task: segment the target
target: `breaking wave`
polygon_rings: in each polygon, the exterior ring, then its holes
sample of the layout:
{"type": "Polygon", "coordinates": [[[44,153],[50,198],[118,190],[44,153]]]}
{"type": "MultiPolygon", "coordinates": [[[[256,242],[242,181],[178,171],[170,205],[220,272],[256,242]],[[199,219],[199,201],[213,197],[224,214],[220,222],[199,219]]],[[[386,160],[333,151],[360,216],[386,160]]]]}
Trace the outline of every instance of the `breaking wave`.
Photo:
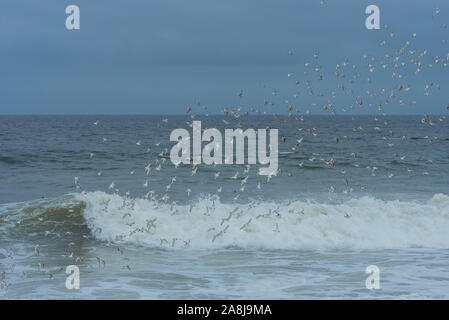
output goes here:
{"type": "Polygon", "coordinates": [[[3,223],[17,224],[19,217],[21,226],[35,232],[41,231],[51,223],[54,231],[65,231],[82,226],[99,240],[148,246],[152,247],[206,249],[229,247],[272,249],[352,248],[363,249],[429,247],[438,248],[449,248],[449,196],[442,194],[435,194],[429,201],[422,203],[396,200],[392,201],[385,201],[371,197],[363,197],[350,200],[340,204],[328,204],[309,201],[291,201],[287,203],[265,202],[253,202],[249,204],[236,204],[222,203],[218,197],[214,196],[203,198],[186,205],[163,204],[146,199],[132,199],[118,195],[98,191],[69,195],[57,200],[36,200],[25,205],[3,206],[0,217],[3,223]]]}

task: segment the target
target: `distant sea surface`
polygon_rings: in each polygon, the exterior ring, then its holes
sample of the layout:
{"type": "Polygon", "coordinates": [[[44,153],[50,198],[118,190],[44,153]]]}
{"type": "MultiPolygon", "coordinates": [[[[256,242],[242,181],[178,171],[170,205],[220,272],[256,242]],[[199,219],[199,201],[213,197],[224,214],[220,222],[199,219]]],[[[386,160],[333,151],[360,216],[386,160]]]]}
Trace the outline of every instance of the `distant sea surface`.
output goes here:
{"type": "Polygon", "coordinates": [[[192,131],[190,116],[0,116],[0,299],[144,299],[241,299],[308,299],[341,298],[372,299],[449,298],[449,121],[446,117],[392,116],[243,116],[239,118],[219,116],[196,116],[204,128],[218,128],[224,135],[224,128],[279,128],[279,173],[269,178],[257,174],[259,165],[181,165],[177,168],[170,162],[170,132],[177,127],[192,131]],[[68,290],[65,285],[67,265],[77,265],[80,270],[80,290],[68,290]],[[365,268],[374,264],[380,269],[380,290],[367,290],[365,268]]]}

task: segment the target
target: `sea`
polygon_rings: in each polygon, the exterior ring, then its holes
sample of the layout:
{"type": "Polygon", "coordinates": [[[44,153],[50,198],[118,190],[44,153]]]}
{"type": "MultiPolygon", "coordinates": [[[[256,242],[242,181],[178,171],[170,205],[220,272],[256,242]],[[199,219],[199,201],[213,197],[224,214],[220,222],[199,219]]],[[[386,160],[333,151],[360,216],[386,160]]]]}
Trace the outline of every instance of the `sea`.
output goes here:
{"type": "Polygon", "coordinates": [[[68,116],[0,116],[0,299],[449,299],[449,121],[445,116],[343,115],[241,115],[166,116],[162,115],[68,116]],[[232,129],[279,129],[278,173],[271,176],[258,175],[259,164],[182,164],[175,166],[170,159],[170,151],[175,142],[170,141],[170,132],[181,127],[191,133],[192,120],[201,120],[203,128],[232,129]],[[70,265],[79,269],[79,289],[70,285],[70,265]]]}

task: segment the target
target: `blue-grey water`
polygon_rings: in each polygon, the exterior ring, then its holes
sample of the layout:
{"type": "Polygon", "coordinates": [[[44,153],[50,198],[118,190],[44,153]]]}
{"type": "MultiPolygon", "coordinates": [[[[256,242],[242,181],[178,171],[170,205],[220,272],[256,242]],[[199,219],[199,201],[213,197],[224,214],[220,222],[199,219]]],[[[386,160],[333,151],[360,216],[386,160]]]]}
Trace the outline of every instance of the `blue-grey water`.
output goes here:
{"type": "Polygon", "coordinates": [[[279,173],[269,179],[256,173],[259,165],[200,165],[195,169],[190,165],[174,166],[170,160],[170,132],[177,127],[192,131],[190,116],[0,116],[0,299],[77,298],[81,299],[160,298],[168,299],[251,298],[315,299],[326,298],[449,298],[449,122],[445,116],[269,116],[243,115],[239,118],[220,116],[197,116],[204,128],[272,128],[279,128],[279,173]],[[65,286],[67,265],[77,265],[80,270],[80,290],[68,290],[65,286]],[[380,269],[380,290],[367,290],[365,268],[374,264],[380,269]]]}

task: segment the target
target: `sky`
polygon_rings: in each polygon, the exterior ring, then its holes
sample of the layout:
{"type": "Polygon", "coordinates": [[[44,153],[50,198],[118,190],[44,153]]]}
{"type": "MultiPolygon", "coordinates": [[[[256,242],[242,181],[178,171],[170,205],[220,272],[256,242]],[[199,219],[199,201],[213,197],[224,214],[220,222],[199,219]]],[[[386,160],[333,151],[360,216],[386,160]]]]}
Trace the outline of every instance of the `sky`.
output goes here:
{"type": "MultiPolygon", "coordinates": [[[[413,45],[429,52],[429,64],[434,56],[446,57],[449,53],[449,44],[442,43],[443,38],[449,42],[449,29],[440,28],[444,23],[449,24],[449,0],[326,0],[324,5],[318,0],[150,0],[44,0],[2,0],[0,4],[0,114],[185,114],[186,107],[199,101],[213,113],[219,113],[222,107],[241,104],[259,106],[265,99],[273,99],[271,92],[274,87],[280,92],[279,99],[290,98],[295,88],[286,73],[302,76],[305,61],[313,61],[313,52],[319,52],[319,65],[330,74],[345,57],[353,63],[360,64],[360,56],[365,53],[375,56],[381,56],[387,48],[378,45],[388,32],[384,30],[366,30],[365,25],[365,8],[372,4],[379,5],[381,25],[386,25],[396,33],[386,46],[397,49],[415,31],[418,35],[413,45]],[[80,30],[67,30],[65,7],[74,4],[80,7],[80,30]],[[244,90],[244,99],[236,97],[240,90],[244,90]],[[436,7],[440,9],[439,16],[432,16],[436,7]],[[294,55],[286,54],[290,49],[294,55]]],[[[390,114],[445,114],[449,99],[449,68],[433,68],[414,78],[407,78],[404,83],[411,84],[417,103],[406,108],[391,106],[390,114]],[[442,86],[430,96],[424,96],[424,86],[429,79],[442,86]]],[[[372,77],[378,87],[391,83],[390,75],[376,71],[371,75],[365,70],[360,72],[372,77]]],[[[295,107],[306,109],[317,98],[308,96],[295,101],[295,107]]],[[[322,89],[331,91],[338,83],[327,76],[322,89]]],[[[372,113],[373,109],[361,108],[351,113],[372,113]]],[[[341,101],[341,107],[349,101],[341,101]]],[[[308,80],[306,75],[300,81],[308,80]]]]}

